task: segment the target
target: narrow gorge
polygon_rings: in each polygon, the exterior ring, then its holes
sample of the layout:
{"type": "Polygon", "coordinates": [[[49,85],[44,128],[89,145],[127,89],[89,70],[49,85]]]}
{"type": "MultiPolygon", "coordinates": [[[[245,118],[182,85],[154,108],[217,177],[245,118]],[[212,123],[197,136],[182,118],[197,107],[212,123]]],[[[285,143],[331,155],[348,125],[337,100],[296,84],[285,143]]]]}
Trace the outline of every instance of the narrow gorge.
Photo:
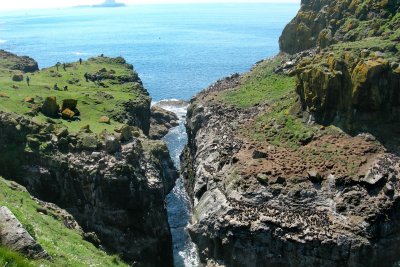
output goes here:
{"type": "Polygon", "coordinates": [[[122,57],[97,56],[75,62],[61,63],[41,69],[35,59],[0,50],[0,266],[4,257],[21,260],[27,266],[250,267],[376,267],[397,267],[400,263],[400,33],[400,0],[302,0],[297,16],[285,27],[279,40],[280,52],[273,57],[257,62],[250,71],[221,79],[200,92],[189,101],[167,100],[153,102],[135,68],[122,57]]]}

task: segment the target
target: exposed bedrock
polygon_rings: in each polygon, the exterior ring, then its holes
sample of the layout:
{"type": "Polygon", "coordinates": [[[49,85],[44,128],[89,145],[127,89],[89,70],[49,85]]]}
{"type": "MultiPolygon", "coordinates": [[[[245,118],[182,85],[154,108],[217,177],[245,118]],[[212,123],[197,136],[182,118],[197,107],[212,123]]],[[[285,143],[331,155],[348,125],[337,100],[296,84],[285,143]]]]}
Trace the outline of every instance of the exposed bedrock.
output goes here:
{"type": "Polygon", "coordinates": [[[38,63],[33,59],[27,56],[20,57],[6,51],[2,50],[0,50],[0,56],[3,60],[8,62],[9,63],[5,66],[2,67],[8,68],[12,70],[19,70],[23,72],[34,72],[39,70],[38,65],[38,63]]]}
{"type": "Polygon", "coordinates": [[[11,249],[29,257],[36,259],[49,258],[49,256],[45,250],[34,239],[23,227],[22,225],[11,211],[6,207],[2,206],[0,209],[0,244],[11,249]]]}
{"type": "Polygon", "coordinates": [[[362,40],[369,37],[381,36],[388,39],[399,37],[396,31],[399,27],[400,23],[398,13],[399,13],[400,3],[398,0],[387,0],[383,1],[367,0],[302,0],[300,10],[296,16],[285,28],[279,40],[280,47],[282,51],[292,54],[318,46],[324,48],[336,43],[362,40]]]}
{"type": "Polygon", "coordinates": [[[164,199],[174,185],[177,174],[165,144],[160,141],[150,141],[136,128],[128,128],[122,131],[120,140],[113,135],[99,136],[89,133],[81,132],[77,134],[68,133],[66,129],[60,129],[50,125],[37,124],[22,117],[2,112],[0,116],[0,137],[1,151],[8,151],[0,156],[1,175],[14,178],[26,187],[31,194],[44,201],[55,203],[72,214],[85,231],[94,232],[99,236],[102,246],[115,253],[119,253],[127,261],[134,262],[139,266],[172,266],[172,244],[165,206],[164,199]]]}
{"type": "Polygon", "coordinates": [[[395,154],[388,153],[383,146],[368,134],[352,137],[342,132],[333,134],[325,132],[295,150],[250,141],[237,133],[237,129],[267,108],[260,106],[244,110],[227,106],[216,101],[210,101],[212,95],[223,87],[222,81],[220,85],[214,86],[198,95],[190,104],[187,120],[188,144],[182,155],[182,172],[186,187],[194,205],[194,217],[189,229],[193,241],[198,245],[202,262],[217,262],[226,266],[355,266],[392,266],[400,257],[400,178],[400,158],[395,154]],[[323,144],[342,148],[348,160],[354,157],[366,159],[355,167],[353,173],[342,172],[343,166],[353,162],[329,160],[322,157],[323,144]],[[313,151],[306,157],[297,156],[296,151],[313,151]]]}

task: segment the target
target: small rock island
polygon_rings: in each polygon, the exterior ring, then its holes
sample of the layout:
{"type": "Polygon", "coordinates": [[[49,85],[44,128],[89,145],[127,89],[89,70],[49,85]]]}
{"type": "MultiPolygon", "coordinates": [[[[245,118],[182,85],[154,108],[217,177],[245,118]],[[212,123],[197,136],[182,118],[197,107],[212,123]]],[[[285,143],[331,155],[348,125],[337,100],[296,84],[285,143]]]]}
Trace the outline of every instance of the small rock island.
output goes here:
{"type": "Polygon", "coordinates": [[[91,6],[94,7],[108,7],[106,8],[111,7],[123,7],[127,6],[123,3],[119,3],[114,0],[106,0],[104,3],[96,5],[91,6]]]}

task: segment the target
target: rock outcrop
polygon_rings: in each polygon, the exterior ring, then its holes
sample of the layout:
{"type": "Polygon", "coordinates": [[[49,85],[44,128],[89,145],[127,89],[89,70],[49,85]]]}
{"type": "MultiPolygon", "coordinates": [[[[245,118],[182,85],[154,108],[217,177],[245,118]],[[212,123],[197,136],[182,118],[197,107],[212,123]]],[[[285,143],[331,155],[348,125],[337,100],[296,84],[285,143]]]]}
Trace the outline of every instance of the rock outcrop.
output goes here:
{"type": "Polygon", "coordinates": [[[298,67],[291,73],[297,76],[297,89],[303,109],[311,118],[319,123],[326,125],[333,123],[348,131],[356,131],[373,126],[377,120],[388,123],[398,120],[400,104],[398,88],[400,87],[399,49],[400,5],[399,1],[303,1],[301,9],[296,17],[285,29],[280,40],[281,49],[286,52],[294,53],[307,49],[317,47],[309,56],[303,57],[294,64],[298,67]],[[330,36],[328,41],[324,36],[330,36]]]}
{"type": "Polygon", "coordinates": [[[301,0],[301,8],[297,15],[285,28],[279,41],[280,45],[282,51],[292,54],[318,46],[324,48],[335,43],[362,40],[368,37],[383,36],[387,38],[398,39],[400,36],[397,30],[400,26],[399,13],[400,2],[397,0],[376,1],[372,0],[301,0]]]}
{"type": "Polygon", "coordinates": [[[214,260],[228,266],[391,266],[399,257],[400,179],[400,158],[395,154],[385,153],[385,148],[371,138],[361,137],[354,138],[343,134],[320,133],[318,138],[299,149],[286,149],[269,144],[249,141],[237,134],[239,125],[253,119],[254,110],[246,112],[210,102],[206,94],[213,94],[209,91],[196,98],[192,103],[188,113],[187,128],[190,142],[182,155],[182,171],[187,189],[194,203],[194,217],[189,229],[193,241],[198,245],[202,261],[214,260]],[[353,164],[352,158],[363,158],[353,174],[344,172],[339,160],[324,161],[325,156],[331,157],[331,152],[325,153],[321,147],[328,143],[334,149],[345,149],[344,164],[353,164]],[[359,146],[359,150],[349,148],[359,146]]]}
{"type": "Polygon", "coordinates": [[[54,97],[48,97],[45,99],[41,108],[42,113],[47,116],[50,117],[58,117],[59,115],[59,104],[58,106],[56,97],[52,96],[54,97]]]}
{"type": "Polygon", "coordinates": [[[0,244],[14,251],[18,252],[27,256],[34,259],[40,259],[49,257],[47,253],[32,237],[23,227],[21,224],[11,211],[6,207],[0,207],[0,244]]]}
{"type": "Polygon", "coordinates": [[[179,125],[178,121],[179,119],[175,113],[166,110],[162,108],[157,106],[153,106],[151,109],[151,120],[149,136],[152,139],[159,140],[163,138],[169,131],[170,129],[179,125]]]}
{"type": "Polygon", "coordinates": [[[251,72],[219,81],[192,99],[187,116],[188,144],[182,155],[182,173],[187,190],[193,202],[194,214],[189,230],[192,238],[199,248],[202,262],[210,265],[258,267],[265,266],[352,266],[391,266],[400,259],[400,173],[399,140],[395,137],[398,130],[399,100],[398,1],[338,1],[304,0],[299,14],[286,28],[280,40],[281,50],[295,55],[285,55],[263,62],[251,72]],[[295,77],[296,86],[271,93],[269,79],[281,84],[288,75],[295,77]],[[263,89],[266,95],[252,106],[243,101],[244,97],[255,98],[251,86],[263,89]]]}
{"type": "Polygon", "coordinates": [[[127,261],[134,262],[139,266],[172,266],[172,248],[171,239],[164,202],[166,196],[174,185],[177,173],[171,160],[166,145],[162,142],[148,140],[143,134],[139,137],[132,137],[127,141],[117,141],[112,135],[105,135],[103,142],[93,133],[69,134],[66,129],[57,129],[50,125],[36,124],[22,117],[6,113],[0,113],[0,141],[2,151],[8,151],[0,157],[1,175],[8,177],[13,177],[27,188],[30,193],[44,201],[54,203],[67,210],[73,215],[86,232],[95,232],[99,237],[103,246],[113,252],[118,253],[127,261]]]}
{"type": "MultiPolygon", "coordinates": [[[[173,266],[172,243],[165,204],[166,195],[171,191],[178,175],[164,142],[151,140],[147,137],[150,127],[150,98],[133,66],[129,64],[122,58],[110,58],[103,56],[89,59],[80,65],[74,63],[66,64],[71,76],[67,78],[59,73],[56,66],[31,74],[36,78],[42,77],[50,83],[35,90],[37,96],[29,102],[11,98],[4,94],[4,101],[15,101],[15,112],[19,112],[18,105],[25,105],[33,110],[25,114],[17,114],[0,110],[0,176],[14,180],[26,187],[30,194],[42,201],[54,203],[71,213],[85,232],[84,237],[94,244],[120,256],[124,260],[137,266],[173,266]],[[67,83],[71,85],[68,91],[76,91],[84,87],[86,91],[78,101],[56,91],[48,92],[54,83],[62,86],[67,83]],[[82,82],[82,74],[73,71],[87,64],[99,71],[84,74],[82,82]],[[77,122],[87,126],[77,132],[77,122]],[[101,88],[109,88],[109,92],[103,92],[101,88]],[[106,125],[99,122],[101,115],[106,125]],[[61,121],[60,115],[69,122],[61,121]],[[45,118],[40,112],[51,118],[45,118]]],[[[13,73],[14,62],[27,64],[28,59],[2,52],[9,57],[0,59],[1,71],[7,75],[13,73]]]]}
{"type": "Polygon", "coordinates": [[[400,70],[397,61],[400,57],[400,53],[391,53],[388,49],[392,46],[387,43],[387,47],[383,47],[382,52],[374,52],[368,47],[361,49],[352,49],[348,51],[339,51],[335,47],[331,51],[321,52],[313,56],[300,60],[297,70],[298,85],[297,89],[303,109],[311,114],[318,123],[326,124],[334,123],[348,130],[356,130],[361,124],[375,123],[376,121],[385,122],[398,121],[400,113],[400,95],[398,89],[400,85],[400,70]]]}
{"type": "Polygon", "coordinates": [[[12,70],[19,70],[25,72],[34,72],[39,70],[38,65],[36,61],[29,57],[25,56],[20,57],[6,51],[2,50],[0,50],[0,64],[5,67],[12,70]]]}

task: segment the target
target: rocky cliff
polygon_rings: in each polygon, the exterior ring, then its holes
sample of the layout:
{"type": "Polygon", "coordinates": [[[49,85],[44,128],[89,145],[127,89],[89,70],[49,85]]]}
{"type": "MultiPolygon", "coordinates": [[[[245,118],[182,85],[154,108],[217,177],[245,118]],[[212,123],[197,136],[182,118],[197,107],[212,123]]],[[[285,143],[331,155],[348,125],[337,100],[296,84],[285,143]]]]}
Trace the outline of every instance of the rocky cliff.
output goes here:
{"type": "MultiPolygon", "coordinates": [[[[164,199],[174,185],[177,173],[164,142],[149,140],[143,132],[148,133],[150,124],[150,100],[139,79],[122,58],[113,59],[101,57],[84,62],[85,68],[94,72],[86,72],[87,79],[85,87],[81,85],[83,76],[74,77],[74,73],[79,71],[80,65],[67,65],[68,70],[59,72],[54,68],[31,74],[31,85],[17,84],[16,88],[10,87],[15,93],[7,92],[2,94],[7,96],[0,100],[0,144],[2,152],[0,156],[0,174],[6,178],[15,180],[25,186],[32,195],[44,201],[54,203],[70,212],[88,235],[88,240],[110,252],[120,254],[123,259],[138,266],[172,266],[172,244],[165,206],[164,199]],[[77,101],[63,101],[63,106],[73,102],[75,107],[70,110],[79,110],[77,119],[66,120],[57,114],[59,106],[53,105],[57,109],[53,118],[46,118],[42,113],[23,113],[25,106],[41,105],[43,98],[39,95],[27,104],[18,93],[31,93],[35,88],[37,93],[54,94],[65,99],[82,95],[86,99],[77,101]],[[35,82],[44,80],[50,83],[52,78],[60,84],[66,77],[73,82],[68,89],[63,91],[54,89],[52,93],[41,83],[36,86],[35,82]],[[114,69],[96,71],[103,64],[114,69]],[[105,119],[97,121],[100,114],[106,114],[105,119]],[[81,123],[88,125],[79,129],[81,123]]],[[[44,103],[40,110],[43,114],[44,103]]]]}
{"type": "Polygon", "coordinates": [[[188,145],[182,155],[182,172],[186,186],[194,206],[193,220],[189,228],[192,238],[199,248],[201,260],[208,265],[242,266],[391,266],[400,259],[399,199],[400,193],[400,165],[398,132],[398,43],[392,35],[397,33],[398,27],[385,37],[364,38],[364,34],[350,40],[340,34],[343,21],[353,17],[361,23],[363,19],[374,18],[385,26],[397,20],[399,4],[395,1],[316,1],[302,1],[302,7],[297,17],[286,28],[281,38],[282,51],[298,54],[290,55],[282,53],[276,57],[259,63],[249,73],[232,76],[217,82],[191,100],[187,118],[188,145]],[[317,43],[317,38],[335,16],[338,28],[331,28],[332,42],[325,44],[317,43]],[[353,16],[355,4],[365,14],[353,16]]]}
{"type": "Polygon", "coordinates": [[[400,23],[399,16],[399,0],[393,0],[375,1],[373,0],[301,0],[301,8],[297,15],[285,28],[279,41],[280,45],[282,51],[292,54],[297,53],[317,46],[324,48],[336,43],[357,41],[370,37],[382,37],[386,39],[398,39],[400,23]]]}
{"type": "Polygon", "coordinates": [[[296,62],[298,68],[291,73],[297,76],[298,80],[297,89],[303,109],[313,116],[319,123],[326,124],[333,123],[352,132],[368,124],[373,124],[376,120],[389,122],[399,120],[399,104],[400,70],[399,66],[400,48],[400,1],[303,1],[301,9],[296,17],[285,29],[280,39],[281,50],[290,53],[296,53],[306,49],[317,48],[312,53],[296,62]]]}

